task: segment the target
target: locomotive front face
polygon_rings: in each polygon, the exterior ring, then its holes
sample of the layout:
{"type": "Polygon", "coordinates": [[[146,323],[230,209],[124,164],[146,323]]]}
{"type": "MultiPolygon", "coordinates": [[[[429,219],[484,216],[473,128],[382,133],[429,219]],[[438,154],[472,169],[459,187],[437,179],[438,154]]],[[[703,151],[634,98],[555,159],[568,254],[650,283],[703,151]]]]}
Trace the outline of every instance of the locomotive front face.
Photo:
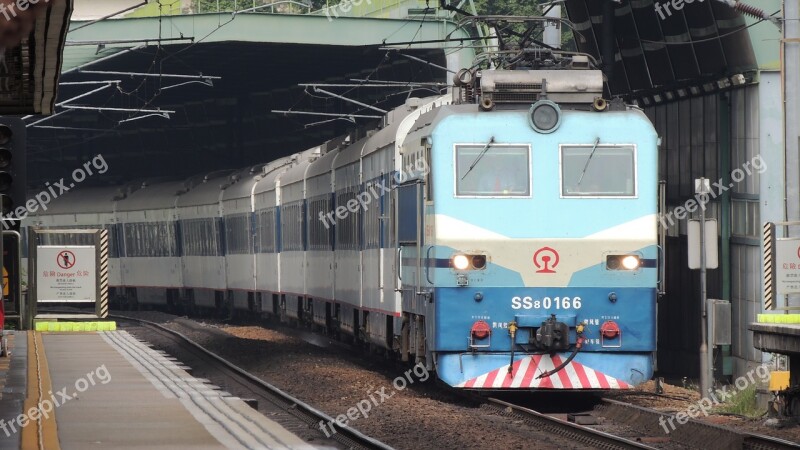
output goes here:
{"type": "Polygon", "coordinates": [[[435,311],[432,345],[440,377],[453,386],[475,389],[624,389],[650,379],[653,369],[658,258],[657,239],[657,133],[639,110],[597,111],[562,110],[550,102],[533,108],[486,111],[457,107],[434,126],[431,133],[432,191],[425,210],[425,239],[431,250],[420,254],[428,263],[421,266],[420,289],[430,288],[435,311]]]}

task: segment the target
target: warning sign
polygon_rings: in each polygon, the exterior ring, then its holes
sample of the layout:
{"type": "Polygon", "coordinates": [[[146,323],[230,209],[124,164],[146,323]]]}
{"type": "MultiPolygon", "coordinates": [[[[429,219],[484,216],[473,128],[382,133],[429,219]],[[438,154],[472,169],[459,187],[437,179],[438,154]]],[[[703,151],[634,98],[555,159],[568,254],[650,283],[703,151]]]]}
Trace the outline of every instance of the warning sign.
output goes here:
{"type": "Polygon", "coordinates": [[[777,284],[777,294],[787,294],[800,293],[800,240],[796,239],[777,239],[775,243],[775,280],[777,284]]]}
{"type": "Polygon", "coordinates": [[[68,269],[72,268],[75,264],[76,259],[74,253],[68,250],[64,250],[58,254],[57,261],[58,266],[63,269],[68,269]]]}
{"type": "Polygon", "coordinates": [[[38,302],[94,302],[97,294],[96,275],[96,254],[94,246],[38,246],[37,278],[36,285],[38,302]]]}

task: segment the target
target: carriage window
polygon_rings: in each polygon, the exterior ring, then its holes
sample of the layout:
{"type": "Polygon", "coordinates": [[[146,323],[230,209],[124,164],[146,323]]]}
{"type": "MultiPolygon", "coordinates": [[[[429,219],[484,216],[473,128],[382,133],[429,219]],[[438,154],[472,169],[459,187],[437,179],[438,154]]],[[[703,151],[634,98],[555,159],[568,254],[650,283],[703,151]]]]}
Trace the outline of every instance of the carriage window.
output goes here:
{"type": "Polygon", "coordinates": [[[632,197],[636,195],[635,147],[630,145],[625,146],[593,145],[563,145],[561,149],[561,163],[562,179],[561,194],[565,197],[597,196],[610,197],[632,197]]]}
{"type": "Polygon", "coordinates": [[[531,176],[530,147],[526,145],[506,145],[493,143],[489,145],[481,144],[457,145],[455,150],[456,168],[456,196],[465,197],[529,197],[531,193],[531,176]]]}

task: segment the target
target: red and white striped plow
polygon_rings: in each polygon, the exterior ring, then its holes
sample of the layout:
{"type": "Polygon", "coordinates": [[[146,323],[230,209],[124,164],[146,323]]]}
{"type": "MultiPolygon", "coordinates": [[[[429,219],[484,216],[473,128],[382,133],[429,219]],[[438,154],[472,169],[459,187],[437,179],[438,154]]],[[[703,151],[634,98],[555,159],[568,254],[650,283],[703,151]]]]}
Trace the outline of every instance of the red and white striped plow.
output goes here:
{"type": "Polygon", "coordinates": [[[527,389],[531,388],[546,389],[628,389],[634,387],[629,384],[573,361],[561,370],[545,378],[537,379],[539,375],[555,368],[563,362],[559,355],[532,355],[514,362],[512,373],[508,371],[509,365],[505,365],[499,368],[457,385],[456,387],[471,389],[527,389]]]}

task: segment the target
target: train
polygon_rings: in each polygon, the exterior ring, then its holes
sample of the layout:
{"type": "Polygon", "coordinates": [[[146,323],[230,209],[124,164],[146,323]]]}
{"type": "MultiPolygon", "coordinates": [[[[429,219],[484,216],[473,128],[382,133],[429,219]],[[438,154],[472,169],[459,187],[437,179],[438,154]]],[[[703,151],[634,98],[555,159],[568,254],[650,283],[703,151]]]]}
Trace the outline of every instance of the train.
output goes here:
{"type": "Polygon", "coordinates": [[[655,363],[657,303],[662,266],[658,224],[658,134],[640,107],[603,98],[603,74],[577,54],[567,68],[461,70],[448,94],[409,99],[391,111],[372,129],[359,129],[309,149],[267,163],[232,171],[216,171],[177,181],[146,181],[111,187],[76,188],[23,222],[23,236],[31,227],[46,229],[100,228],[108,231],[111,296],[120,308],[162,307],[189,314],[200,310],[273,317],[310,326],[425,366],[451,387],[468,390],[550,390],[573,391],[629,389],[652,378],[655,363]]]}

